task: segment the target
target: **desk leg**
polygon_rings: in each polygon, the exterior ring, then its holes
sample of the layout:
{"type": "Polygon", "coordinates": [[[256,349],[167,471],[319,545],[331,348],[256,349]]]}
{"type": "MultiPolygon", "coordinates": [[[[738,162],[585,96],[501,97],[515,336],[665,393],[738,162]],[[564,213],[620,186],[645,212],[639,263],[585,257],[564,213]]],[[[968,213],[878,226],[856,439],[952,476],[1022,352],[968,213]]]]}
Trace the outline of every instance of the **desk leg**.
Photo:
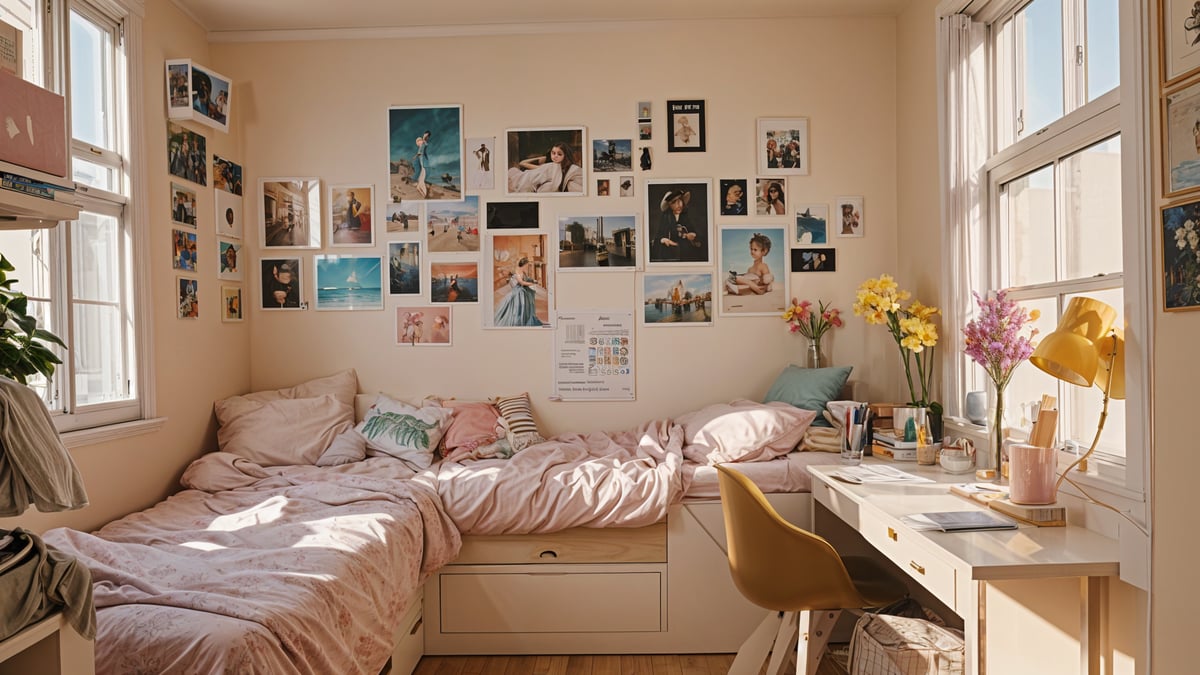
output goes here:
{"type": "Polygon", "coordinates": [[[965,675],[986,675],[986,624],[987,584],[983,581],[969,581],[969,599],[959,613],[963,620],[965,649],[964,654],[965,675]]]}
{"type": "Polygon", "coordinates": [[[1094,674],[1111,672],[1111,661],[1105,658],[1108,651],[1108,628],[1107,624],[1108,606],[1108,579],[1104,577],[1080,577],[1081,610],[1080,643],[1081,673],[1094,674]]]}

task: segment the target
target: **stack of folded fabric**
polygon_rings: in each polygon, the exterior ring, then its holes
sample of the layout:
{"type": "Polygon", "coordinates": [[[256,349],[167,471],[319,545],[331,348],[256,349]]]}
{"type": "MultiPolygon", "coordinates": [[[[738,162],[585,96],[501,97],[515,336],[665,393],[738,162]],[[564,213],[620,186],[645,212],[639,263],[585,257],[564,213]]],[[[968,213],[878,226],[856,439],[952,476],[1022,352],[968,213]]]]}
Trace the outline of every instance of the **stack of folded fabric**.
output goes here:
{"type": "Polygon", "coordinates": [[[843,440],[843,434],[840,427],[816,427],[810,426],[806,432],[801,443],[800,450],[805,451],[816,451],[837,453],[841,451],[843,440]]]}

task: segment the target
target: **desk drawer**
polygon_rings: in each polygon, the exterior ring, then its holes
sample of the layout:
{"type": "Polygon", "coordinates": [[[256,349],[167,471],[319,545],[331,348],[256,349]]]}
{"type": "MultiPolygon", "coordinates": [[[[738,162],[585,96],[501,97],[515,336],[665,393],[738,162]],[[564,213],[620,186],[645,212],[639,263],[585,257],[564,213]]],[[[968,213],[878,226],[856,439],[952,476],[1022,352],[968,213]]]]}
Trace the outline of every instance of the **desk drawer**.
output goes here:
{"type": "Polygon", "coordinates": [[[860,531],[867,541],[951,609],[957,611],[955,594],[956,574],[954,566],[937,557],[920,544],[920,535],[913,531],[892,526],[876,514],[864,509],[860,514],[860,531]]]}

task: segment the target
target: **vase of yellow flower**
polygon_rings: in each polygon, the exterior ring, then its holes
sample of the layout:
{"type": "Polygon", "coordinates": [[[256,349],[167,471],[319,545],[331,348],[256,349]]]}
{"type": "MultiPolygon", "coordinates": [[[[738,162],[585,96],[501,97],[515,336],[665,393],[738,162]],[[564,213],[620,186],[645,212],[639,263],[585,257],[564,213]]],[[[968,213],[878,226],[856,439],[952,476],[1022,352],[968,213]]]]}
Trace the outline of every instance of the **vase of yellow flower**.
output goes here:
{"type": "Polygon", "coordinates": [[[912,296],[910,292],[902,290],[890,275],[884,274],[878,278],[865,280],[857,289],[855,302],[852,308],[855,315],[864,317],[867,323],[886,326],[896,343],[903,361],[910,405],[920,407],[933,407],[935,403],[930,397],[934,359],[934,348],[938,341],[937,326],[931,321],[941,311],[937,308],[914,301],[906,307],[902,304],[912,296]]]}
{"type": "Polygon", "coordinates": [[[819,300],[817,308],[813,308],[811,300],[802,301],[792,298],[791,304],[781,317],[788,323],[789,332],[801,334],[809,340],[806,356],[806,365],[810,368],[820,368],[826,365],[821,343],[823,337],[832,327],[840,327],[844,324],[840,316],[840,311],[823,300],[819,300]]]}

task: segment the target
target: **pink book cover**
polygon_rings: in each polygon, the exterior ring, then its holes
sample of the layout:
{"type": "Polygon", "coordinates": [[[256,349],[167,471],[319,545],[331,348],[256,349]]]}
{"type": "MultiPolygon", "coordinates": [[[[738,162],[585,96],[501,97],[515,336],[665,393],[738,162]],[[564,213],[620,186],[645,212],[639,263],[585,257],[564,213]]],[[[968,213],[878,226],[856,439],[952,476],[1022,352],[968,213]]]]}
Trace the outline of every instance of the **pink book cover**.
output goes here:
{"type": "Polygon", "coordinates": [[[67,155],[65,125],[65,101],[63,97],[0,70],[0,160],[61,177],[67,175],[67,155]]]}

